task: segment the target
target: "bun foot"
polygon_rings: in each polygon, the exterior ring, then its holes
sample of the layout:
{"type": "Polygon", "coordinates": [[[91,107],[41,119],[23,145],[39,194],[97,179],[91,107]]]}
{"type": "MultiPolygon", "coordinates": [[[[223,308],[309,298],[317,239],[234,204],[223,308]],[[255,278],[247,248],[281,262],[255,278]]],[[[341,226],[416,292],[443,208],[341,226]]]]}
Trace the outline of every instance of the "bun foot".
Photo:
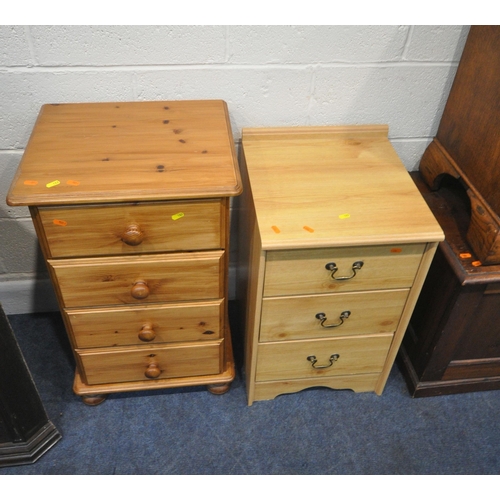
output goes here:
{"type": "Polygon", "coordinates": [[[83,403],[89,406],[96,406],[100,404],[106,400],[106,396],[104,395],[83,395],[85,396],[81,396],[83,403]]]}
{"type": "Polygon", "coordinates": [[[230,386],[230,383],[226,383],[224,384],[212,384],[207,387],[208,391],[213,394],[217,395],[221,395],[225,393],[229,390],[230,386]]]}

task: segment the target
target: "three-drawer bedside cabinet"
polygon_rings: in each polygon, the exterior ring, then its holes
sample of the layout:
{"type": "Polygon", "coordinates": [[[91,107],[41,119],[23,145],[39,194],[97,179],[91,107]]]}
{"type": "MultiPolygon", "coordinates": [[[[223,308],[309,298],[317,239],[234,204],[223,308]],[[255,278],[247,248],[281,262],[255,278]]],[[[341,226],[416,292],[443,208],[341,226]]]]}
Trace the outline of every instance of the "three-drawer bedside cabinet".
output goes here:
{"type": "Polygon", "coordinates": [[[228,317],[228,261],[230,198],[240,194],[242,187],[226,103],[217,100],[55,104],[42,107],[7,198],[8,205],[28,205],[56,293],[76,362],[73,390],[87,404],[100,404],[109,393],[199,385],[206,385],[211,392],[221,394],[228,390],[235,374],[228,317]]]}
{"type": "Polygon", "coordinates": [[[239,201],[239,233],[238,301],[245,332],[245,370],[248,404],[316,386],[382,393],[437,246],[445,236],[388,140],[388,127],[384,125],[337,127],[303,127],[243,129],[240,165],[244,189],[239,201]]]}

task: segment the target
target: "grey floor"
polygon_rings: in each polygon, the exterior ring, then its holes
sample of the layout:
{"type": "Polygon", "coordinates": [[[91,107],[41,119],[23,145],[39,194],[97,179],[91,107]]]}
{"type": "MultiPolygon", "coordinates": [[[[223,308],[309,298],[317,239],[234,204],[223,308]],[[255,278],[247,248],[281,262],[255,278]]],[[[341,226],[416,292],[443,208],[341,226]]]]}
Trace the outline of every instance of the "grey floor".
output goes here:
{"type": "MultiPolygon", "coordinates": [[[[229,392],[217,397],[200,388],[111,395],[101,406],[87,407],[72,392],[73,363],[59,314],[42,314],[8,316],[50,419],[62,434],[62,439],[33,465],[0,468],[0,475],[311,475],[497,475],[500,470],[500,392],[494,391],[416,399],[411,399],[399,369],[395,366],[382,396],[318,388],[279,397],[272,401],[257,402],[248,408],[241,372],[241,344],[235,339],[238,375],[229,392]]],[[[314,490],[315,496],[329,493],[314,490]]]]}

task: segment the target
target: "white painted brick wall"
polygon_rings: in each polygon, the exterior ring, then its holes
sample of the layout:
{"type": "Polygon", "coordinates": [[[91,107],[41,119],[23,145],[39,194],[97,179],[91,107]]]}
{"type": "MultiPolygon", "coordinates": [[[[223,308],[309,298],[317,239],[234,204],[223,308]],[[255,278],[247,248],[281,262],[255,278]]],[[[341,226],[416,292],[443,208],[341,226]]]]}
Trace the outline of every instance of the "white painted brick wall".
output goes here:
{"type": "MultiPolygon", "coordinates": [[[[391,140],[408,170],[416,169],[425,148],[436,132],[468,31],[468,26],[103,26],[4,26],[0,27],[0,300],[8,314],[54,309],[55,302],[27,209],[8,207],[4,200],[41,105],[46,103],[69,102],[198,99],[223,99],[228,103],[235,141],[239,142],[242,127],[387,123],[391,140]]],[[[230,279],[232,295],[234,284],[234,245],[230,279]]]]}

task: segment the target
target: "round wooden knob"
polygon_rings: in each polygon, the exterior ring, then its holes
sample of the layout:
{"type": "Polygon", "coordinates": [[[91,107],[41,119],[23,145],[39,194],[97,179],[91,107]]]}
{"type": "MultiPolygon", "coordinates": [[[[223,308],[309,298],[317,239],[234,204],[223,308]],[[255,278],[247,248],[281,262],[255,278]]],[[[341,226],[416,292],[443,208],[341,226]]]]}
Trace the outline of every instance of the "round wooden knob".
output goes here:
{"type": "Polygon", "coordinates": [[[138,281],[133,284],[131,291],[131,294],[133,298],[138,299],[144,299],[148,297],[149,295],[149,289],[147,283],[143,281],[138,281]]]}
{"type": "Polygon", "coordinates": [[[140,227],[136,224],[130,224],[127,228],[122,235],[121,240],[126,244],[132,246],[136,246],[143,242],[144,234],[140,227]]]}
{"type": "Polygon", "coordinates": [[[149,342],[155,339],[156,335],[156,334],[151,323],[146,323],[148,324],[143,325],[138,335],[138,336],[140,340],[145,342],[149,342]]]}
{"type": "Polygon", "coordinates": [[[157,363],[153,362],[151,362],[148,366],[145,372],[145,376],[152,379],[160,377],[161,371],[157,363]]]}

